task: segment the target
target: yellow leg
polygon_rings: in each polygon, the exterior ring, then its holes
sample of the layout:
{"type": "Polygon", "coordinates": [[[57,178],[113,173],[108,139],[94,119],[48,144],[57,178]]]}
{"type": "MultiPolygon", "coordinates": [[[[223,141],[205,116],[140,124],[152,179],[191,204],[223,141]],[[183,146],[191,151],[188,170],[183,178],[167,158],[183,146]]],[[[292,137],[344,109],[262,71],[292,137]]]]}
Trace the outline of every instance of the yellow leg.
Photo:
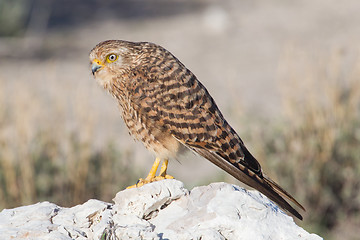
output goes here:
{"type": "Polygon", "coordinates": [[[164,177],[166,179],[171,179],[175,178],[171,176],[166,174],[167,170],[168,163],[168,159],[164,160],[164,161],[161,167],[159,176],[162,177],[164,177]]]}
{"type": "Polygon", "coordinates": [[[139,187],[151,182],[157,181],[165,179],[172,179],[175,178],[171,176],[166,174],[168,164],[168,160],[166,158],[163,163],[160,170],[160,174],[159,176],[155,176],[160,163],[160,159],[158,158],[156,158],[152,167],[148,175],[145,179],[140,178],[136,184],[131,186],[127,187],[127,189],[132,188],[139,187]]]}
{"type": "Polygon", "coordinates": [[[161,167],[159,176],[161,176],[165,177],[166,175],[167,168],[168,164],[168,160],[167,159],[165,160],[164,161],[161,167]]]}
{"type": "Polygon", "coordinates": [[[159,165],[160,163],[160,159],[158,158],[156,158],[148,175],[145,180],[150,181],[151,181],[151,179],[155,178],[156,173],[159,165]]]}

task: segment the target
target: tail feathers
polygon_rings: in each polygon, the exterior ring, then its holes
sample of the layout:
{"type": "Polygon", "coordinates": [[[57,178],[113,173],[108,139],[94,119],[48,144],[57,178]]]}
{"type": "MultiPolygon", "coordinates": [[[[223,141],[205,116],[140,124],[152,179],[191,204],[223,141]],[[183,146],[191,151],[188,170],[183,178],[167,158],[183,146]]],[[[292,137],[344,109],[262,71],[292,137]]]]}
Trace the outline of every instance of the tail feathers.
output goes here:
{"type": "Polygon", "coordinates": [[[268,177],[256,174],[249,169],[240,164],[236,166],[230,163],[215,153],[207,150],[198,148],[190,147],[191,149],[207,159],[230,174],[238,180],[261,192],[269,198],[280,206],[283,210],[287,211],[297,218],[301,220],[303,219],[299,212],[294,209],[284,198],[287,198],[299,207],[304,210],[304,207],[295,200],[294,198],[268,177]]]}
{"type": "Polygon", "coordinates": [[[286,191],[282,188],[275,182],[271,179],[264,175],[263,175],[265,182],[270,185],[273,189],[274,190],[281,196],[288,199],[304,211],[306,211],[304,207],[294,198],[286,191]]]}
{"type": "MultiPolygon", "coordinates": [[[[262,175],[262,180],[266,182],[273,190],[281,196],[288,199],[301,209],[305,211],[304,207],[288,193],[281,187],[278,184],[268,177],[263,173],[262,173],[260,164],[258,162],[252,155],[244,145],[242,145],[241,148],[245,156],[244,161],[246,161],[247,162],[250,169],[254,171],[257,175],[262,175]],[[259,166],[254,169],[250,166],[255,166],[257,165],[259,166]],[[251,164],[248,163],[253,163],[251,164]]],[[[241,166],[238,167],[241,169],[241,166]]]]}

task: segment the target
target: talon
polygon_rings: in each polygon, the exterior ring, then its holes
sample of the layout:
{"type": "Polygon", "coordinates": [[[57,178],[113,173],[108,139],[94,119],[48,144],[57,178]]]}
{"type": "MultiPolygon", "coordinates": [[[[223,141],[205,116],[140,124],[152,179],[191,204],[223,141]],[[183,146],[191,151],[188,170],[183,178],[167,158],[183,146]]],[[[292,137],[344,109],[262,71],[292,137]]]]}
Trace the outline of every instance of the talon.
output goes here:
{"type": "Polygon", "coordinates": [[[174,179],[174,177],[170,175],[166,174],[168,164],[168,160],[166,158],[164,161],[161,167],[159,176],[155,176],[160,163],[160,159],[158,158],[156,158],[152,167],[148,175],[145,179],[140,178],[135,185],[132,185],[126,188],[127,189],[135,188],[140,187],[148,183],[149,183],[166,179],[174,179]]]}
{"type": "Polygon", "coordinates": [[[174,179],[174,177],[170,175],[165,175],[165,179],[174,179]]]}
{"type": "Polygon", "coordinates": [[[160,181],[160,180],[164,180],[165,178],[161,176],[157,176],[153,178],[151,182],[160,181]]]}
{"type": "Polygon", "coordinates": [[[137,186],[137,184],[129,186],[125,189],[127,189],[136,188],[137,186]]]}

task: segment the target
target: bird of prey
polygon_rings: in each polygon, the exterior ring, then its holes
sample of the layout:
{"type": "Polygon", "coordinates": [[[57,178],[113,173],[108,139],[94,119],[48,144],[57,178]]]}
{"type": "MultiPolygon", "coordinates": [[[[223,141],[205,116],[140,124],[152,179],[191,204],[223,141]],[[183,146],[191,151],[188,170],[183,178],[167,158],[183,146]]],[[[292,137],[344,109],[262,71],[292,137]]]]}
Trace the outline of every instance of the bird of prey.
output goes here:
{"type": "Polygon", "coordinates": [[[248,150],[239,136],[224,118],[210,94],[191,71],[184,66],[176,57],[163,47],[149,42],[132,42],[120,40],[108,40],[99,43],[90,52],[91,71],[98,83],[112,95],[118,102],[122,117],[132,136],[143,143],[148,150],[155,154],[156,158],[151,170],[145,179],[139,179],[138,183],[131,187],[138,187],[150,182],[173,177],[166,173],[169,158],[174,158],[184,149],[189,149],[212,162],[240,181],[261,192],[275,202],[282,208],[300,219],[303,217],[284,199],[289,200],[301,209],[305,210],[302,205],[276,183],[264,174],[259,163],[248,150]],[[155,176],[161,160],[163,161],[159,176],[155,176]]]}

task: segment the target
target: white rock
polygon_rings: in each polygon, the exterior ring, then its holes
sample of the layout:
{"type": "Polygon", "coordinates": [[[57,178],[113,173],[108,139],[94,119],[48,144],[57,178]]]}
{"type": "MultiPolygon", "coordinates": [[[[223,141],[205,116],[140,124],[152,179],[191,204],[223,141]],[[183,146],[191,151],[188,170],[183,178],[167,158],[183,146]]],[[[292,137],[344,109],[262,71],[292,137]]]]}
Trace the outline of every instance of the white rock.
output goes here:
{"type": "Polygon", "coordinates": [[[186,190],[182,183],[176,180],[165,180],[145,185],[140,188],[130,189],[119,192],[114,199],[115,205],[96,200],[90,200],[83,204],[68,208],[63,208],[51,203],[45,202],[13,209],[6,209],[0,212],[0,239],[101,239],[171,239],[277,239],[305,239],[309,240],[322,238],[314,234],[310,234],[300,227],[296,225],[292,218],[283,213],[277,206],[257,191],[249,191],[234,185],[223,183],[216,183],[195,188],[191,191],[186,190]]]}

